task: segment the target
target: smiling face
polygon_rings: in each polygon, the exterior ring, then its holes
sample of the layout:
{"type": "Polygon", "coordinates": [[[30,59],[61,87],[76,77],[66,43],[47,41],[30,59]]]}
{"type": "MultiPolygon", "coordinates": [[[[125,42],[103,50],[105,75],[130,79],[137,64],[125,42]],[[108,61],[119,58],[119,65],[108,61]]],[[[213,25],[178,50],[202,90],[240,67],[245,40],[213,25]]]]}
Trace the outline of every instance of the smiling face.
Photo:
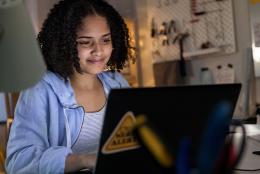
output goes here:
{"type": "Polygon", "coordinates": [[[83,19],[82,24],[79,28],[76,34],[77,34],[77,47],[80,66],[83,74],[97,74],[101,72],[105,69],[107,62],[108,62],[112,52],[112,43],[110,29],[106,19],[103,17],[96,15],[90,15],[92,16],[88,16],[83,19]]]}

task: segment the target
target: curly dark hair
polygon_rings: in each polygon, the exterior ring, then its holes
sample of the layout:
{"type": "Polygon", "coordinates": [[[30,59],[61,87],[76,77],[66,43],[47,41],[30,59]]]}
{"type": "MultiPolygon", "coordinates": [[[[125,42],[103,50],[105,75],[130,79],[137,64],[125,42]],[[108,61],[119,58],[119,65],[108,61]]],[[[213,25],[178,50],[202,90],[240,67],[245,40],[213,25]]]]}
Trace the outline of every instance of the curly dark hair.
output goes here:
{"type": "Polygon", "coordinates": [[[113,50],[110,59],[107,64],[110,70],[114,71],[123,69],[125,62],[134,58],[134,49],[131,45],[128,28],[120,14],[108,3],[102,0],[62,0],[55,5],[54,5],[43,24],[42,28],[38,35],[38,39],[47,68],[47,69],[64,77],[65,79],[73,73],[74,67],[78,73],[82,72],[80,67],[77,49],[76,38],[76,32],[79,26],[81,25],[84,18],[89,15],[98,15],[106,18],[107,21],[110,28],[112,41],[113,50]]]}

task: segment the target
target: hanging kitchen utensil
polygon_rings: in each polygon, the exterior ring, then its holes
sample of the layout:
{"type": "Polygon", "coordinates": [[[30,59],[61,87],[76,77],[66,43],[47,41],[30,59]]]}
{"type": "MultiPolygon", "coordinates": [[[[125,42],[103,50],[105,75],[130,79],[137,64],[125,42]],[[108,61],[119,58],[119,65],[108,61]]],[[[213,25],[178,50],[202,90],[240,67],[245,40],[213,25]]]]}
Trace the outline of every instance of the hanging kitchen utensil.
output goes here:
{"type": "Polygon", "coordinates": [[[185,60],[183,54],[184,50],[183,47],[183,43],[184,39],[186,39],[189,35],[189,33],[184,33],[182,34],[181,35],[181,36],[179,40],[180,54],[179,66],[180,68],[180,74],[183,78],[184,77],[187,75],[186,70],[185,60]]]}
{"type": "Polygon", "coordinates": [[[169,45],[168,32],[168,26],[169,26],[167,22],[163,22],[162,25],[162,30],[160,31],[160,35],[161,34],[163,38],[162,43],[163,46],[169,45]]]}
{"type": "Polygon", "coordinates": [[[156,25],[154,17],[152,18],[151,27],[151,37],[153,38],[157,36],[157,27],[156,26],[158,25],[156,25]]]}
{"type": "Polygon", "coordinates": [[[191,18],[190,22],[193,23],[200,21],[199,20],[196,16],[195,14],[196,10],[196,0],[190,0],[191,8],[191,18]]]}

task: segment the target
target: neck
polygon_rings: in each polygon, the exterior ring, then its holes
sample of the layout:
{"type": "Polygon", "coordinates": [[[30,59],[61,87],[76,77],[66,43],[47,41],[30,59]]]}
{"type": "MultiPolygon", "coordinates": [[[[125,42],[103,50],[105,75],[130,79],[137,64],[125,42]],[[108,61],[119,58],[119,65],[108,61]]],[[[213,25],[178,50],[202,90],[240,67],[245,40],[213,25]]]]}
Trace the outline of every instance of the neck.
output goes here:
{"type": "Polygon", "coordinates": [[[88,74],[84,74],[74,73],[73,75],[69,77],[70,79],[70,80],[72,87],[80,90],[91,90],[97,88],[100,84],[100,82],[97,75],[88,74]]]}

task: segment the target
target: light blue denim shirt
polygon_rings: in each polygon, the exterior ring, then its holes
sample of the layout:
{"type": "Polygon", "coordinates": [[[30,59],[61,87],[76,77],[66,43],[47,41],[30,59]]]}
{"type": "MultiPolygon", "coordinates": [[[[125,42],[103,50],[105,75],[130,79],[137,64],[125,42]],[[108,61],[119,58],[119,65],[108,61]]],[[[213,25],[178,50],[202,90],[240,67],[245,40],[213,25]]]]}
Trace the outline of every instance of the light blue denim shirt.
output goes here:
{"type": "MultiPolygon", "coordinates": [[[[83,107],[77,105],[74,93],[69,80],[66,81],[58,75],[48,71],[38,83],[33,87],[21,92],[16,108],[14,120],[11,129],[7,149],[6,169],[9,174],[18,174],[23,173],[27,174],[32,173],[36,173],[45,174],[64,173],[66,155],[72,153],[71,147],[75,142],[83,122],[84,112],[83,107]]],[[[107,96],[111,88],[120,88],[129,87],[127,82],[119,72],[102,72],[98,76],[102,83],[107,96]]]]}

